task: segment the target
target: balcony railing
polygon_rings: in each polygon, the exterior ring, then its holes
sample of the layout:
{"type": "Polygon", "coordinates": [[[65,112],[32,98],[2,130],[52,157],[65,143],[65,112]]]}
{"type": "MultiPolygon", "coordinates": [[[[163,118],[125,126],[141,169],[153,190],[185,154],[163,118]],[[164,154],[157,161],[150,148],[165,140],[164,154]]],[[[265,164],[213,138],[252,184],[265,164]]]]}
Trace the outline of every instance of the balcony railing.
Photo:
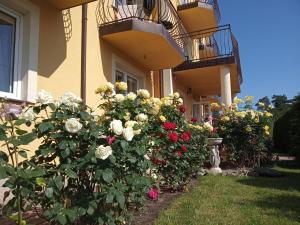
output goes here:
{"type": "Polygon", "coordinates": [[[198,62],[201,67],[204,67],[212,65],[218,65],[232,63],[236,64],[240,80],[242,83],[242,74],[241,69],[238,43],[231,30],[230,25],[225,25],[217,27],[189,33],[183,35],[185,39],[191,39],[193,43],[190,48],[185,52],[186,56],[186,61],[182,64],[173,69],[178,70],[190,69],[191,63],[198,62]]]}
{"type": "Polygon", "coordinates": [[[162,24],[166,29],[172,37],[177,37],[176,42],[182,49],[186,46],[187,42],[182,34],[187,33],[178,15],[176,10],[170,0],[99,0],[98,10],[98,23],[100,27],[112,24],[120,23],[120,22],[132,19],[137,19],[143,21],[147,21],[153,23],[162,24]]]}
{"type": "Polygon", "coordinates": [[[218,4],[218,0],[177,0],[177,4],[179,7],[177,8],[186,8],[184,7],[190,4],[197,3],[202,3],[207,4],[213,6],[214,12],[216,17],[219,22],[221,17],[219,6],[218,4]]]}

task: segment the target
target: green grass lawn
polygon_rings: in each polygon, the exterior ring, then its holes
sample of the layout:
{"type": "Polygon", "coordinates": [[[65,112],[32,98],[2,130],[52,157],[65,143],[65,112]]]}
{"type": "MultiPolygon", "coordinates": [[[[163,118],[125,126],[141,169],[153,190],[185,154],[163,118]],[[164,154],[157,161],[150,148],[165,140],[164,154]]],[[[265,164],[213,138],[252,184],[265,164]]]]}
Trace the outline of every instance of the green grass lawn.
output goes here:
{"type": "Polygon", "coordinates": [[[168,209],[160,213],[159,218],[155,221],[154,225],[300,225],[300,168],[292,163],[285,163],[274,168],[283,173],[286,177],[278,178],[250,177],[241,178],[237,177],[206,176],[201,178],[191,192],[184,194],[173,202],[168,209]]]}

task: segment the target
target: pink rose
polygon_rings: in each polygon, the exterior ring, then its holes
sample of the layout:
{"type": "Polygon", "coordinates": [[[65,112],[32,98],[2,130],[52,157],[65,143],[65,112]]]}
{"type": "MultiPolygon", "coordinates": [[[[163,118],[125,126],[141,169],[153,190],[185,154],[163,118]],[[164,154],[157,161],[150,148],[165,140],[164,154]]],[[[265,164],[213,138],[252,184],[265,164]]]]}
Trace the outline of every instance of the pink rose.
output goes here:
{"type": "Polygon", "coordinates": [[[148,197],[152,200],[157,200],[158,196],[158,190],[154,188],[151,188],[148,193],[148,197]]]}

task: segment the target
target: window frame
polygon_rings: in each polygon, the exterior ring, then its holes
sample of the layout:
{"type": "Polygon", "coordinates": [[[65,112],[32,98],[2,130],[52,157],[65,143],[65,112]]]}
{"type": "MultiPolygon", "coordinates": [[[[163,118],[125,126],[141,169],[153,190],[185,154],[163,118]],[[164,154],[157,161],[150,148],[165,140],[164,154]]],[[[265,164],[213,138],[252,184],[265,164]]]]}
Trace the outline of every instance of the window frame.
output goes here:
{"type": "Polygon", "coordinates": [[[124,79],[123,83],[124,81],[127,85],[129,83],[127,83],[128,81],[128,77],[129,77],[137,81],[137,90],[141,89],[140,88],[140,83],[139,78],[134,75],[131,73],[119,68],[120,67],[116,67],[115,71],[114,72],[114,81],[113,83],[117,82],[117,71],[123,74],[124,78],[124,79]]]}
{"type": "Polygon", "coordinates": [[[13,92],[6,92],[0,91],[0,97],[2,97],[12,99],[20,99],[21,97],[21,78],[22,46],[22,40],[23,24],[22,15],[11,9],[4,6],[4,5],[0,4],[0,11],[14,18],[16,22],[15,23],[15,27],[14,54],[13,56],[14,60],[13,65],[12,84],[13,92]]]}

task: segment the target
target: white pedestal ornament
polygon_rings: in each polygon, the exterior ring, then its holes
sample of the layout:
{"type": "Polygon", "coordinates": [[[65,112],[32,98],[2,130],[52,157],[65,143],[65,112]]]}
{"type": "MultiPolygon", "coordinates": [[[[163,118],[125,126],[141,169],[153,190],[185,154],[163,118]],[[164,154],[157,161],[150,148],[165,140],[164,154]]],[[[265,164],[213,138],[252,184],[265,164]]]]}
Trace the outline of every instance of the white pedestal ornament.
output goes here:
{"type": "Polygon", "coordinates": [[[211,148],[212,153],[210,157],[210,162],[212,166],[212,168],[207,172],[214,175],[217,175],[222,173],[222,169],[219,166],[221,161],[220,160],[219,150],[219,146],[222,142],[223,139],[221,138],[208,138],[208,141],[211,148]]]}

